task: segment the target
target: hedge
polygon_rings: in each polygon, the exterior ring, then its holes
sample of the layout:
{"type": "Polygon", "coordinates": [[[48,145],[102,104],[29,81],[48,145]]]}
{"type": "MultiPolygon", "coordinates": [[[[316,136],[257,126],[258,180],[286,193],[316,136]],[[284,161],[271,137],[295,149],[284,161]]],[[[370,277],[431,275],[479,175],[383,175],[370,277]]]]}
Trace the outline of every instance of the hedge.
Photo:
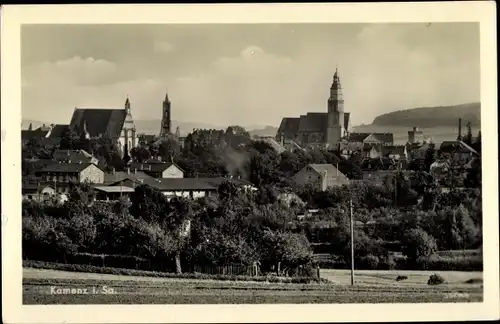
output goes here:
{"type": "Polygon", "coordinates": [[[66,264],[27,260],[23,260],[23,267],[28,268],[47,269],[54,270],[78,272],[121,275],[134,276],[154,277],[159,278],[188,279],[220,280],[221,281],[248,281],[261,282],[284,283],[306,284],[313,283],[325,283],[329,281],[323,278],[319,279],[316,277],[288,277],[266,276],[249,276],[227,275],[213,275],[197,273],[183,273],[179,274],[175,273],[149,271],[129,269],[105,267],[77,264],[66,264]]]}

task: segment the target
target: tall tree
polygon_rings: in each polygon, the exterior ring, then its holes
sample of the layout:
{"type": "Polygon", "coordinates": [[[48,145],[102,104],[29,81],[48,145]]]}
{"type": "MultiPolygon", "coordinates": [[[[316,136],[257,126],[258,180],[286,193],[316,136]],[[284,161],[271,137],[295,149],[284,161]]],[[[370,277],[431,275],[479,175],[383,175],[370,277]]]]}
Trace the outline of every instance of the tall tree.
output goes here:
{"type": "Polygon", "coordinates": [[[464,139],[464,142],[468,145],[472,145],[473,137],[472,135],[471,124],[469,121],[467,124],[467,131],[466,135],[464,139]]]}
{"type": "Polygon", "coordinates": [[[66,150],[70,150],[77,149],[79,145],[80,141],[80,137],[78,134],[77,129],[73,126],[69,126],[69,127],[65,129],[61,136],[60,147],[60,149],[66,150]]]}
{"type": "Polygon", "coordinates": [[[436,154],[435,145],[434,143],[430,143],[428,148],[426,152],[424,162],[425,160],[425,167],[426,171],[429,171],[431,166],[433,162],[434,164],[436,154]]]}
{"type": "Polygon", "coordinates": [[[481,129],[480,131],[479,129],[478,134],[475,140],[474,144],[474,148],[475,148],[477,152],[481,153],[481,148],[482,144],[481,139],[481,129]]]}

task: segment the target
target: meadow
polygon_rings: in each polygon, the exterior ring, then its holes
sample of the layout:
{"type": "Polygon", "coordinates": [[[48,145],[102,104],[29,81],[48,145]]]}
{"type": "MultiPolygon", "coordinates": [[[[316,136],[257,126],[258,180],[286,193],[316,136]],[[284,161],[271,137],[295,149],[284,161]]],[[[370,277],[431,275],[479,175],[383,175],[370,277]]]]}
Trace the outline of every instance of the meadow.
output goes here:
{"type": "Polygon", "coordinates": [[[322,277],[327,278],[330,283],[292,284],[261,282],[246,282],[188,279],[154,278],[71,272],[25,268],[23,272],[23,304],[205,304],[310,303],[410,303],[449,302],[481,302],[483,298],[482,282],[466,283],[469,279],[482,279],[482,272],[458,272],[444,271],[439,273],[446,279],[446,283],[436,286],[427,285],[427,278],[434,272],[422,271],[356,271],[355,286],[350,286],[350,272],[345,270],[321,270],[322,277]],[[79,294],[54,294],[51,288],[87,288],[89,292],[95,291],[97,293],[79,294]],[[403,274],[409,278],[403,281],[395,281],[396,277],[403,274]]]}

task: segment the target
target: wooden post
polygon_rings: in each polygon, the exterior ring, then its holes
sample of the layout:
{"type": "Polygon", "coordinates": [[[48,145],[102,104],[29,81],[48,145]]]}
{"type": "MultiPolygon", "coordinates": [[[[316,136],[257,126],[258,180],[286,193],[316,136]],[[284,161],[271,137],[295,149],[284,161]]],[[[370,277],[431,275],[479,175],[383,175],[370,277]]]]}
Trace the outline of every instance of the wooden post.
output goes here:
{"type": "Polygon", "coordinates": [[[317,275],[318,281],[321,277],[320,276],[320,268],[318,264],[317,269],[317,275]]]}
{"type": "Polygon", "coordinates": [[[350,221],[351,241],[351,285],[354,285],[354,224],[352,206],[352,198],[350,201],[350,221]]]}

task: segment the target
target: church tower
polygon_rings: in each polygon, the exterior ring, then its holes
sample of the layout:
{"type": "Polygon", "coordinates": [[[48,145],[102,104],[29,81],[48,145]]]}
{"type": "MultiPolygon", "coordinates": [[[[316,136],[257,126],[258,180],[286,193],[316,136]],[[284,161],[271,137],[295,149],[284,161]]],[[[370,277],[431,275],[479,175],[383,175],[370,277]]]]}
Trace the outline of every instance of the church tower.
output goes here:
{"type": "Polygon", "coordinates": [[[330,89],[330,96],[328,100],[327,124],[326,137],[326,142],[328,147],[332,148],[337,147],[343,137],[345,133],[344,126],[344,105],[343,92],[337,68],[333,77],[333,82],[330,89]]]}
{"type": "Polygon", "coordinates": [[[168,96],[168,91],[165,96],[165,98],[163,102],[162,115],[161,128],[160,133],[160,137],[165,137],[171,134],[171,103],[168,96]]]}
{"type": "MultiPolygon", "coordinates": [[[[124,108],[126,116],[123,126],[120,142],[121,146],[123,150],[126,146],[129,151],[138,145],[138,137],[136,132],[136,128],[131,114],[131,107],[129,98],[127,97],[124,108]]],[[[123,154],[126,152],[122,152],[123,154]]]]}

